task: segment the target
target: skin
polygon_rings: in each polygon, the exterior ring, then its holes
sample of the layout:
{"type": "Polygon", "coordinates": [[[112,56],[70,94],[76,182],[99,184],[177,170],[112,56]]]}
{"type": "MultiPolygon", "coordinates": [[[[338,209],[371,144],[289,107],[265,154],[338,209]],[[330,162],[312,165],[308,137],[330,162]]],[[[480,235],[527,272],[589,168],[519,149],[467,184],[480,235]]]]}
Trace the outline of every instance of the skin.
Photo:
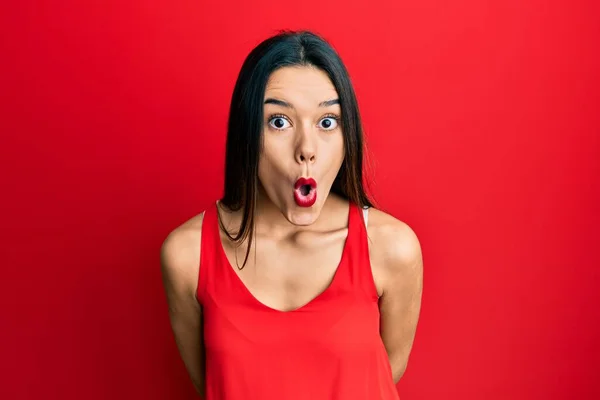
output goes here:
{"type": "MultiPolygon", "coordinates": [[[[340,115],[337,92],[325,73],[313,67],[285,67],[273,73],[266,87],[264,111],[264,147],[259,160],[259,192],[256,215],[255,240],[246,266],[240,271],[235,266],[243,260],[247,242],[238,247],[228,241],[223,231],[221,237],[227,258],[253,296],[267,307],[286,312],[306,305],[329,286],[341,257],[347,230],[348,201],[329,192],[344,158],[343,132],[337,122],[340,115]],[[293,196],[293,186],[298,177],[313,177],[317,182],[317,201],[311,208],[303,208],[296,205],[293,196]]],[[[369,212],[368,232],[371,267],[379,299],[381,336],[389,357],[393,378],[396,383],[404,374],[413,343],[421,304],[423,264],[420,244],[414,232],[407,224],[373,207],[369,212]]],[[[202,310],[195,296],[199,270],[201,229],[203,214],[199,214],[178,227],[165,238],[161,251],[162,276],[168,302],[170,320],[179,351],[190,376],[199,394],[204,394],[204,353],[202,339],[202,310]]],[[[241,212],[232,212],[220,207],[220,212],[227,229],[231,232],[239,228],[242,218],[241,212]]]]}

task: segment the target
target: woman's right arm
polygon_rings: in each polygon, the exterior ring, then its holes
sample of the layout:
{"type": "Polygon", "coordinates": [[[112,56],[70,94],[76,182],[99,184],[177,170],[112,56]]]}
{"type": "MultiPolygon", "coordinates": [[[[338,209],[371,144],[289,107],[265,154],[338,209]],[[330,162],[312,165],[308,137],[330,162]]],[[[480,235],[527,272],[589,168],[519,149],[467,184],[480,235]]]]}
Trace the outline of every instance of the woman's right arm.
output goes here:
{"type": "Polygon", "coordinates": [[[161,267],[163,283],[167,297],[169,316],[172,329],[179,352],[190,377],[199,395],[204,398],[205,386],[205,373],[202,319],[202,310],[196,298],[196,293],[200,260],[200,241],[202,218],[202,214],[180,226],[168,235],[161,248],[161,267]]]}

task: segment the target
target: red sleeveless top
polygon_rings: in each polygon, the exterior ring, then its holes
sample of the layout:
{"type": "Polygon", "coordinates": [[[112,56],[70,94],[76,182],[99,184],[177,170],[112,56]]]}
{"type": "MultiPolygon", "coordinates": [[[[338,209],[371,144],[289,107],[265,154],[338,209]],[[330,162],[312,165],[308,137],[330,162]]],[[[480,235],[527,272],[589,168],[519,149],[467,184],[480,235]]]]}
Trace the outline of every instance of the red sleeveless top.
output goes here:
{"type": "Polygon", "coordinates": [[[351,203],[348,220],[348,232],[342,257],[330,286],[323,292],[307,304],[293,311],[278,311],[263,304],[252,295],[228,262],[220,238],[216,204],[205,212],[202,226],[200,271],[197,298],[203,308],[204,338],[206,365],[206,400],[398,400],[398,393],[393,381],[389,360],[379,332],[379,318],[378,297],[373,278],[369,258],[367,236],[363,216],[358,206],[351,203]]]}

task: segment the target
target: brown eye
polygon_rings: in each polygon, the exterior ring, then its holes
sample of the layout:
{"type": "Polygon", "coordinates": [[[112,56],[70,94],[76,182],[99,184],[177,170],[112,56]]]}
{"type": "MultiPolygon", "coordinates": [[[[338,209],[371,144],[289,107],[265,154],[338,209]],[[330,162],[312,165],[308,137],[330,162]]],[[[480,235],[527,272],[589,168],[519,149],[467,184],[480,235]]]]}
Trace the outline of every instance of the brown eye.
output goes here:
{"type": "Polygon", "coordinates": [[[338,127],[338,122],[337,118],[333,117],[324,117],[320,122],[320,127],[325,130],[332,130],[338,127]]]}
{"type": "Polygon", "coordinates": [[[275,129],[280,130],[286,129],[286,128],[290,126],[289,121],[282,117],[274,117],[269,120],[269,125],[275,129]]]}

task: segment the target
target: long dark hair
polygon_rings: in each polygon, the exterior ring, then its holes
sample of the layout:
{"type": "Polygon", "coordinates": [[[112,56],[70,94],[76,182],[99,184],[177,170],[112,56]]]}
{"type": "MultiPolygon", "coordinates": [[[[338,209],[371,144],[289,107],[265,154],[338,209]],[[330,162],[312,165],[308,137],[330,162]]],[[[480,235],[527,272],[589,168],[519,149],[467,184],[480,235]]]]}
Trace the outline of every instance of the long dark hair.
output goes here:
{"type": "Polygon", "coordinates": [[[309,31],[284,31],[265,40],[252,50],[244,62],[234,88],[230,108],[226,148],[224,195],[219,202],[233,212],[243,209],[243,219],[238,232],[234,235],[230,235],[219,216],[219,224],[230,240],[240,243],[249,238],[248,246],[242,267],[246,264],[251,247],[254,228],[254,217],[259,188],[258,173],[259,156],[262,148],[263,114],[263,105],[266,85],[271,74],[279,68],[290,66],[313,66],[327,73],[338,94],[341,108],[341,126],[344,137],[345,157],[339,172],[331,188],[332,192],[362,207],[371,207],[372,203],[363,186],[363,131],[356,96],[346,68],[339,56],[329,43],[319,36],[309,31]]]}

